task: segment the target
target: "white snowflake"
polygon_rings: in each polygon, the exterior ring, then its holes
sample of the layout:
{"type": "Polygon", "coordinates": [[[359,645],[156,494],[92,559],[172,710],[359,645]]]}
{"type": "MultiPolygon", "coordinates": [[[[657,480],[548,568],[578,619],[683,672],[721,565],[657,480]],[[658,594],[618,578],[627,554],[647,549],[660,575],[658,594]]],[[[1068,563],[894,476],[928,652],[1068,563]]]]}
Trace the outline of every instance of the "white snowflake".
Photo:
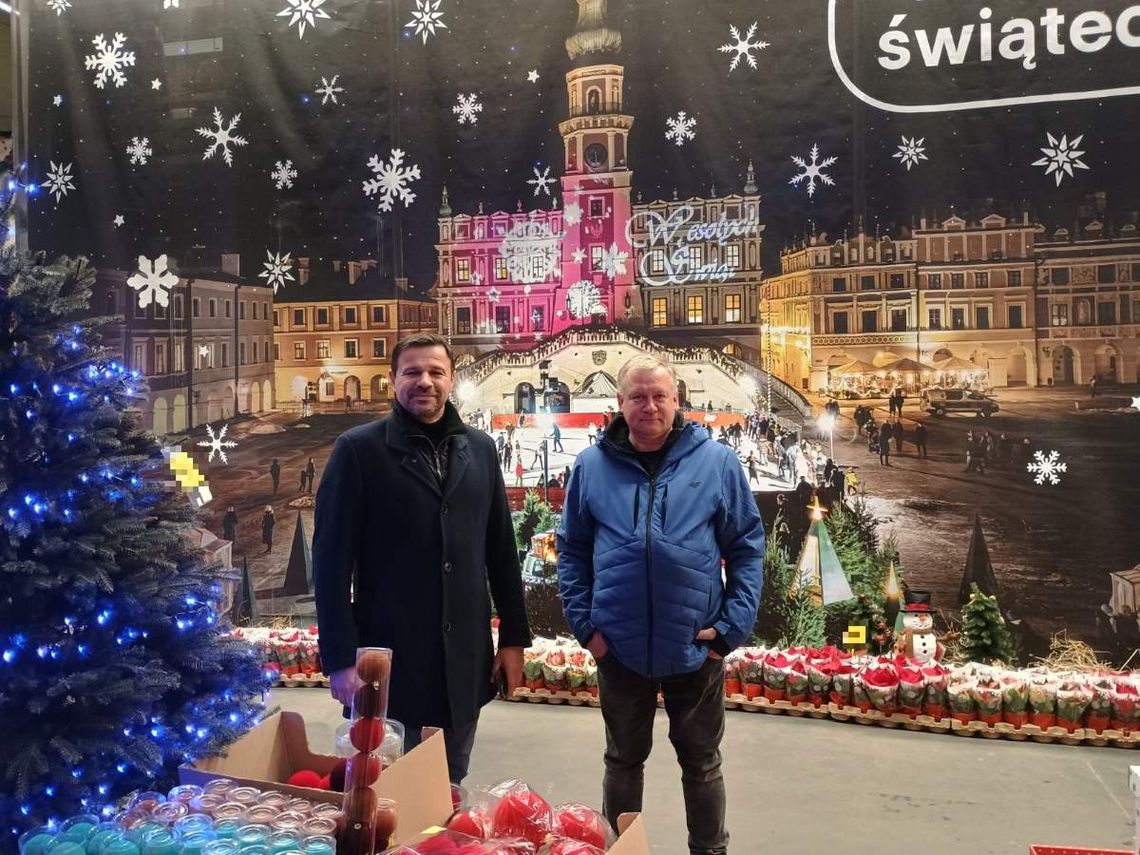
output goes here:
{"type": "Polygon", "coordinates": [[[581,264],[585,262],[586,254],[585,249],[579,247],[572,252],[572,259],[574,263],[581,264]]]}
{"type": "Polygon", "coordinates": [[[502,293],[493,285],[487,292],[487,298],[490,303],[497,303],[501,299],[502,293]]]}
{"type": "Polygon", "coordinates": [[[71,3],[70,0],[47,0],[47,6],[56,12],[57,16],[61,16],[65,10],[71,7],[71,3]]]}
{"type": "Polygon", "coordinates": [[[447,25],[442,22],[442,13],[439,9],[443,0],[415,0],[416,7],[411,20],[404,27],[415,27],[415,35],[420,35],[425,45],[429,35],[435,35],[436,28],[443,29],[448,29],[447,25]]]}
{"type": "Polygon", "coordinates": [[[180,0],[164,0],[164,10],[172,8],[179,8],[180,0]]]}
{"type": "Polygon", "coordinates": [[[908,172],[914,166],[918,165],[919,161],[928,160],[924,145],[924,138],[908,138],[903,135],[897,152],[891,156],[905,164],[908,172]]]}
{"type": "Polygon", "coordinates": [[[387,162],[381,161],[377,155],[373,155],[368,162],[368,166],[373,172],[375,177],[362,182],[364,193],[370,197],[379,192],[380,198],[378,209],[382,212],[390,212],[397,197],[408,207],[416,198],[409,188],[410,182],[421,177],[418,165],[404,166],[405,151],[398,149],[393,149],[387,162]]]}
{"type": "Polygon", "coordinates": [[[330,19],[329,15],[321,8],[326,0],[286,0],[288,7],[277,13],[276,17],[291,16],[288,26],[298,25],[298,31],[299,38],[303,38],[307,25],[316,28],[316,19],[330,19]]]}
{"type": "Polygon", "coordinates": [[[72,164],[56,163],[51,161],[48,176],[42,183],[43,188],[54,195],[57,203],[72,190],[76,189],[74,182],[75,177],[71,174],[72,164]]]}
{"type": "Polygon", "coordinates": [[[567,309],[574,318],[581,319],[594,314],[605,314],[606,310],[601,303],[601,295],[599,289],[590,280],[581,280],[570,286],[567,292],[566,301],[567,309]]]}
{"type": "Polygon", "coordinates": [[[673,140],[677,146],[682,146],[686,140],[691,140],[695,138],[694,128],[697,122],[695,118],[687,116],[686,111],[679,111],[676,117],[667,118],[667,130],[664,137],[668,140],[673,140]]]}
{"type": "Polygon", "coordinates": [[[198,348],[198,353],[200,358],[204,359],[208,359],[211,355],[211,349],[210,345],[199,345],[198,348]]]}
{"type": "Polygon", "coordinates": [[[1064,134],[1059,142],[1051,133],[1047,132],[1048,146],[1040,149],[1045,156],[1035,161],[1031,165],[1045,167],[1045,175],[1055,175],[1056,186],[1060,186],[1065,176],[1074,177],[1073,169],[1082,169],[1087,170],[1091,168],[1079,158],[1086,153],[1078,148],[1083,138],[1083,134],[1076,137],[1070,142],[1064,134]]]}
{"type": "Polygon", "coordinates": [[[122,51],[127,37],[121,33],[115,33],[112,42],[108,45],[103,34],[96,35],[92,40],[97,52],[84,58],[86,70],[97,70],[94,82],[97,88],[103,89],[107,81],[111,80],[117,88],[123,86],[128,80],[121,69],[135,65],[135,55],[133,51],[122,51]]]}
{"type": "Polygon", "coordinates": [[[749,28],[743,38],[741,37],[738,28],[730,25],[730,34],[736,43],[727,43],[719,47],[719,51],[723,53],[734,53],[729,69],[730,73],[736,68],[742,58],[746,59],[751,68],[757,68],[757,62],[752,54],[753,50],[758,51],[768,47],[769,43],[762,41],[753,42],[752,39],[756,32],[758,25],[755,21],[749,28]]]}
{"type": "Polygon", "coordinates": [[[224,125],[224,120],[221,111],[215,107],[213,114],[216,129],[211,129],[204,127],[197,129],[197,133],[204,137],[212,138],[212,142],[205,152],[203,160],[210,158],[219,147],[223,153],[223,160],[227,165],[232,167],[233,157],[230,145],[242,147],[248,144],[248,139],[233,133],[241,119],[241,113],[236,114],[229,121],[228,125],[224,125]]]}
{"type": "Polygon", "coordinates": [[[295,281],[291,271],[292,266],[291,253],[287,253],[283,256],[279,253],[275,254],[267,249],[267,262],[263,262],[264,270],[257,276],[266,280],[266,284],[272,285],[275,295],[280,287],[284,287],[287,281],[295,281]]]}
{"type": "Polygon", "coordinates": [[[207,462],[213,462],[215,454],[219,455],[222,463],[228,465],[228,461],[225,448],[237,448],[238,443],[234,441],[225,439],[228,425],[223,425],[216,436],[212,426],[207,424],[208,440],[198,441],[197,446],[210,449],[207,462]]]}
{"type": "Polygon", "coordinates": [[[551,195],[548,185],[555,184],[558,179],[550,177],[550,167],[546,166],[541,174],[537,166],[533,168],[534,178],[527,180],[527,184],[534,186],[534,196],[537,196],[544,192],[547,196],[551,195]]]}
{"type": "Polygon", "coordinates": [[[627,268],[626,263],[629,258],[629,253],[619,250],[615,241],[608,249],[603,249],[600,264],[601,270],[610,280],[614,279],[620,274],[627,274],[627,268]]]}
{"type": "Polygon", "coordinates": [[[471,274],[470,281],[473,286],[478,287],[482,284],[483,280],[483,275],[478,271],[476,271],[471,274]]]}
{"type": "Polygon", "coordinates": [[[1140,411],[1140,397],[1133,397],[1131,405],[1132,409],[1140,411]]]}
{"type": "Polygon", "coordinates": [[[1034,452],[1034,462],[1027,463],[1027,472],[1037,475],[1034,479],[1035,483],[1040,485],[1046,482],[1057,486],[1060,482],[1060,474],[1067,472],[1067,464],[1060,461],[1058,451],[1049,451],[1048,457],[1041,451],[1034,452]]]}
{"type": "Polygon", "coordinates": [[[140,254],[138,261],[139,271],[127,279],[128,286],[137,291],[139,308],[145,308],[153,302],[164,307],[169,306],[169,292],[178,282],[178,276],[169,271],[167,255],[163,254],[157,257],[153,262],[140,254]]]}
{"type": "Polygon", "coordinates": [[[822,170],[834,164],[838,158],[834,156],[819,161],[819,148],[817,144],[813,144],[810,153],[810,163],[797,156],[790,157],[794,163],[804,171],[792,178],[788,183],[793,186],[797,186],[806,179],[808,183],[808,196],[813,198],[815,190],[815,183],[817,179],[823,184],[829,186],[834,186],[834,182],[829,175],[825,174],[822,170]]]}
{"type": "Polygon", "coordinates": [[[271,171],[270,176],[274,182],[277,189],[293,188],[293,179],[298,178],[298,171],[293,167],[292,160],[276,161],[274,170],[271,171]]]}
{"type": "Polygon", "coordinates": [[[129,156],[129,162],[133,164],[146,165],[149,158],[153,153],[147,137],[137,137],[132,137],[131,142],[126,148],[126,152],[129,156]]]}
{"type": "Polygon", "coordinates": [[[334,75],[331,81],[326,79],[322,74],[322,86],[315,90],[316,94],[322,95],[322,105],[324,105],[330,100],[335,104],[339,103],[337,99],[337,93],[343,93],[345,89],[336,85],[339,75],[334,75]]]}
{"type": "Polygon", "coordinates": [[[582,209],[579,203],[573,202],[567,204],[564,209],[564,220],[567,225],[576,225],[581,222],[582,216],[582,209]]]}
{"type": "Polygon", "coordinates": [[[532,215],[529,219],[514,223],[499,248],[499,254],[505,261],[511,281],[520,284],[539,284],[559,274],[561,259],[561,244],[564,234],[554,232],[549,224],[539,220],[532,215]]]}
{"type": "Polygon", "coordinates": [[[478,96],[474,93],[467,95],[459,94],[457,97],[457,104],[452,107],[452,111],[458,118],[458,123],[462,125],[467,122],[474,124],[477,122],[477,114],[483,110],[483,106],[478,100],[478,96]]]}

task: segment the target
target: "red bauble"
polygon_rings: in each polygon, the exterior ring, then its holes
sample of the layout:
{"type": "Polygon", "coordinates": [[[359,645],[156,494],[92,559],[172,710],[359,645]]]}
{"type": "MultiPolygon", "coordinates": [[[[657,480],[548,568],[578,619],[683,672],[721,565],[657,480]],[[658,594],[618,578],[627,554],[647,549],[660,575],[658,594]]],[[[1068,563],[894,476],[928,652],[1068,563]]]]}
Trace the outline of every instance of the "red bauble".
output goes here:
{"type": "Polygon", "coordinates": [[[330,791],[334,788],[332,788],[330,776],[325,776],[320,779],[317,788],[323,790],[330,791]]]}
{"type": "Polygon", "coordinates": [[[349,759],[346,764],[345,781],[346,788],[367,788],[377,781],[381,773],[382,763],[379,756],[360,753],[349,759]]]}
{"type": "Polygon", "coordinates": [[[588,843],[579,840],[564,838],[560,838],[552,841],[547,847],[542,850],[542,855],[603,855],[604,849],[596,847],[588,843]]]}
{"type": "Polygon", "coordinates": [[[490,830],[489,817],[484,813],[467,809],[456,812],[447,825],[448,829],[480,839],[486,839],[490,830]]]}
{"type": "Polygon", "coordinates": [[[528,790],[507,793],[496,807],[493,818],[493,833],[495,837],[522,838],[540,846],[547,834],[553,829],[553,809],[541,796],[528,790]]]}
{"type": "Polygon", "coordinates": [[[607,844],[608,823],[597,811],[582,805],[567,805],[559,808],[555,816],[554,831],[563,837],[583,842],[604,850],[607,844]]]}
{"type": "Polygon", "coordinates": [[[287,783],[292,786],[311,788],[320,788],[321,776],[311,770],[299,770],[288,778],[287,783]]]}
{"type": "Polygon", "coordinates": [[[377,649],[366,649],[358,657],[356,665],[356,671],[359,678],[366,683],[382,683],[387,680],[391,667],[391,654],[377,649]]]}
{"type": "Polygon", "coordinates": [[[361,718],[352,724],[350,731],[350,743],[360,752],[370,752],[379,748],[383,740],[384,732],[383,720],[368,718],[361,718]]]}
{"type": "Polygon", "coordinates": [[[354,715],[359,718],[382,718],[386,711],[384,701],[387,692],[370,683],[366,683],[357,690],[354,697],[352,710],[354,715]]]}

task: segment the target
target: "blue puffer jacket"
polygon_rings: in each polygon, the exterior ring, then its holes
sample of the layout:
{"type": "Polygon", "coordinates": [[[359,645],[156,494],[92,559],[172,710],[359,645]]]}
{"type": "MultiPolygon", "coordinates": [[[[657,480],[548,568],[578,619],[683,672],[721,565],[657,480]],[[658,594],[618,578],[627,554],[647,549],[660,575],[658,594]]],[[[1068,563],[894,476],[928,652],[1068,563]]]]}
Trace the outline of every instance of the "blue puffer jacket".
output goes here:
{"type": "Polygon", "coordinates": [[[615,657],[626,667],[651,678],[696,671],[707,658],[709,643],[694,640],[701,628],[714,627],[730,649],[747,641],[756,617],[763,580],[764,526],[738,459],[729,447],[710,441],[705,428],[686,423],[667,450],[655,477],[651,479],[628,442],[628,428],[619,416],[596,445],[581,452],[570,477],[558,537],[558,574],[565,615],[574,634],[584,646],[596,629],[601,632],[615,657]]]}

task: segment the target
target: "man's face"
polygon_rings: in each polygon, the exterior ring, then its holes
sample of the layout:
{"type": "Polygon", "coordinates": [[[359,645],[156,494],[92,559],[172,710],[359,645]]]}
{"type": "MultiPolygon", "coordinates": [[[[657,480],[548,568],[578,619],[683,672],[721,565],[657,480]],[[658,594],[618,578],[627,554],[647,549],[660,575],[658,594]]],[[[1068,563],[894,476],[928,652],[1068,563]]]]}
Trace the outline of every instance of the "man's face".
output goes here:
{"type": "Polygon", "coordinates": [[[649,445],[658,444],[666,438],[671,430],[678,405],[676,389],[668,372],[662,368],[640,369],[630,372],[625,379],[624,389],[617,396],[620,409],[629,427],[631,438],[635,444],[649,445]]]}
{"type": "Polygon", "coordinates": [[[400,353],[398,365],[393,367],[391,380],[398,401],[403,408],[419,421],[425,423],[434,423],[442,417],[453,385],[452,369],[445,350],[440,346],[425,347],[411,347],[400,353]]]}

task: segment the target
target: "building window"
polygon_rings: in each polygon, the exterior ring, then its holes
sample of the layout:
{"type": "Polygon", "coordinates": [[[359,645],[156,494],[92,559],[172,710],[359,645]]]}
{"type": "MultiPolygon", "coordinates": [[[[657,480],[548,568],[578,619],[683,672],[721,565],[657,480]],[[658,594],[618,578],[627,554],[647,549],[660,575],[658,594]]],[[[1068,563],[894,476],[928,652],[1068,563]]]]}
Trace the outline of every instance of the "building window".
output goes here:
{"type": "Polygon", "coordinates": [[[274,362],[281,360],[280,351],[280,344],[276,342],[273,345],[274,362]]]}
{"type": "Polygon", "coordinates": [[[703,311],[703,296],[699,295],[691,295],[686,298],[686,315],[688,324],[700,324],[704,322],[703,311]]]}
{"type": "Polygon", "coordinates": [[[383,338],[373,339],[373,358],[378,359],[383,359],[387,357],[387,341],[383,338]]]}
{"type": "Polygon", "coordinates": [[[664,297],[653,297],[651,301],[651,326],[666,326],[668,323],[668,298],[664,297]]]}
{"type": "Polygon", "coordinates": [[[510,329],[510,325],[511,311],[509,306],[495,306],[495,325],[497,333],[502,334],[509,333],[510,329]]]}
{"type": "Polygon", "coordinates": [[[507,262],[505,258],[501,256],[496,256],[494,263],[494,278],[501,281],[508,279],[509,273],[507,262]]]}
{"type": "Polygon", "coordinates": [[[604,206],[605,201],[603,198],[595,197],[589,200],[590,217],[600,217],[604,216],[605,207],[604,206]]]}
{"type": "Polygon", "coordinates": [[[318,359],[329,359],[331,350],[330,341],[328,340],[319,340],[317,343],[317,353],[316,355],[318,359]]]}
{"type": "Polygon", "coordinates": [[[146,348],[145,344],[134,344],[134,358],[132,367],[137,370],[145,374],[148,373],[145,361],[145,352],[146,348]]]}
{"type": "Polygon", "coordinates": [[[901,273],[892,273],[889,277],[889,288],[895,290],[903,289],[905,286],[905,276],[901,273]]]}
{"type": "Polygon", "coordinates": [[[371,320],[373,325],[386,325],[386,306],[371,306],[371,320]]]}
{"type": "Polygon", "coordinates": [[[155,319],[163,320],[167,318],[168,308],[157,302],[154,302],[154,315],[155,319]]]}
{"type": "Polygon", "coordinates": [[[185,347],[184,343],[181,342],[173,348],[173,367],[175,373],[182,373],[185,369],[185,358],[184,360],[185,347]]]}
{"type": "Polygon", "coordinates": [[[731,269],[736,270],[740,269],[741,265],[741,245],[734,243],[724,246],[724,264],[731,269]]]}
{"type": "Polygon", "coordinates": [[[357,325],[357,307],[345,307],[344,312],[344,323],[347,325],[357,325]]]}
{"type": "Polygon", "coordinates": [[[246,343],[242,340],[239,344],[239,365],[246,365],[246,343]]]}
{"type": "Polygon", "coordinates": [[[166,344],[163,342],[157,342],[155,345],[155,374],[160,376],[167,374],[166,349],[166,344]]]}
{"type": "Polygon", "coordinates": [[[278,310],[274,310],[272,319],[274,328],[280,326],[280,314],[278,310]]]}
{"type": "Polygon", "coordinates": [[[965,287],[964,282],[966,276],[962,273],[953,273],[951,276],[951,289],[961,289],[965,287]]]}
{"type": "Polygon", "coordinates": [[[952,330],[965,330],[965,308],[953,308],[951,312],[952,330]]]}
{"type": "Polygon", "coordinates": [[[305,313],[303,309],[293,309],[293,327],[305,327],[305,313]]]}
{"type": "MultiPolygon", "coordinates": [[[[258,305],[257,301],[252,301],[252,319],[257,320],[258,318],[258,305]]],[[[268,319],[268,313],[265,317],[268,319]]]]}
{"type": "Polygon", "coordinates": [[[975,278],[975,288],[989,288],[989,272],[977,272],[974,274],[975,278]]]}
{"type": "Polygon", "coordinates": [[[1133,263],[1131,266],[1131,282],[1140,282],[1140,263],[1133,263]]]}
{"type": "Polygon", "coordinates": [[[1116,268],[1114,264],[1103,264],[1097,266],[1097,280],[1099,284],[1110,284],[1116,282],[1116,268]]]}
{"type": "Polygon", "coordinates": [[[532,310],[530,318],[531,322],[531,327],[533,332],[544,332],[544,325],[545,315],[543,306],[534,306],[532,310]]]}
{"type": "Polygon", "coordinates": [[[1116,304],[1113,302],[1098,302],[1097,309],[1097,319],[1098,325],[1112,325],[1116,323],[1116,304]]]}
{"type": "Polygon", "coordinates": [[[833,292],[838,293],[846,292],[847,288],[846,277],[835,277],[833,280],[833,292]]]}
{"type": "Polygon", "coordinates": [[[208,302],[209,316],[211,318],[217,317],[217,302],[215,298],[210,298],[208,302]]]}
{"type": "Polygon", "coordinates": [[[228,343],[224,341],[221,345],[222,367],[225,368],[229,366],[229,358],[228,343]]]}
{"type": "Polygon", "coordinates": [[[329,324],[329,309],[326,307],[322,307],[316,309],[316,325],[320,326],[329,324]]]}
{"type": "Polygon", "coordinates": [[[200,298],[194,297],[196,298],[192,298],[192,317],[196,318],[200,317],[200,298]]]}
{"type": "Polygon", "coordinates": [[[975,308],[975,328],[982,330],[990,329],[990,308],[986,306],[979,306],[975,308]]]}
{"type": "Polygon", "coordinates": [[[225,317],[228,318],[232,317],[231,300],[228,299],[224,301],[224,309],[225,317]]]}
{"type": "Polygon", "coordinates": [[[305,342],[294,342],[294,359],[298,361],[304,361],[306,357],[305,352],[305,342]]]}
{"type": "Polygon", "coordinates": [[[864,275],[860,277],[860,290],[866,291],[875,289],[875,279],[874,275],[864,275]]]}
{"type": "Polygon", "coordinates": [[[1012,305],[1007,307],[1008,328],[1015,329],[1019,329],[1024,328],[1023,307],[1019,305],[1012,305]]]}
{"type": "Polygon", "coordinates": [[[1058,303],[1051,306],[1050,313],[1050,322],[1052,326],[1068,326],[1069,320],[1069,308],[1067,304],[1062,304],[1058,303]]]}
{"type": "Polygon", "coordinates": [[[135,302],[134,309],[133,313],[135,318],[146,318],[147,315],[146,308],[141,305],[137,302],[135,302]]]}
{"type": "Polygon", "coordinates": [[[184,316],[184,306],[182,294],[177,294],[174,298],[174,317],[181,320],[184,316]]]}
{"type": "Polygon", "coordinates": [[[269,303],[263,300],[262,305],[263,312],[262,313],[262,317],[267,318],[269,317],[269,308],[268,310],[269,303]]]}
{"type": "Polygon", "coordinates": [[[928,311],[928,328],[931,330],[942,330],[942,308],[930,308],[928,311]]]}
{"type": "Polygon", "coordinates": [[[724,323],[741,323],[741,308],[742,299],[740,294],[729,294],[725,296],[724,313],[724,323]]]}
{"type": "Polygon", "coordinates": [[[1051,270],[1051,281],[1052,285],[1065,286],[1069,284],[1069,269],[1065,267],[1058,267],[1051,270]]]}
{"type": "Polygon", "coordinates": [[[942,289],[942,273],[932,273],[928,275],[928,287],[932,290],[938,290],[942,289]]]}
{"type": "Polygon", "coordinates": [[[347,359],[355,359],[359,357],[358,344],[358,339],[346,339],[344,342],[344,357],[347,359]]]}
{"type": "Polygon", "coordinates": [[[456,260],[456,280],[459,282],[469,282],[471,277],[471,267],[469,258],[461,258],[456,260]]]}
{"type": "Polygon", "coordinates": [[[851,248],[849,251],[848,260],[853,263],[859,261],[859,252],[857,248],[851,248]]]}
{"type": "Polygon", "coordinates": [[[907,324],[907,309],[891,309],[891,332],[905,332],[907,324]]]}
{"type": "Polygon", "coordinates": [[[252,363],[255,364],[259,361],[259,342],[255,339],[252,343],[252,363]]]}
{"type": "Polygon", "coordinates": [[[592,271],[597,272],[601,270],[604,251],[604,247],[600,245],[595,245],[590,248],[591,268],[592,271]]]}
{"type": "Polygon", "coordinates": [[[650,251],[650,270],[651,274],[658,275],[665,272],[665,254],[663,249],[658,248],[650,251]]]}
{"type": "Polygon", "coordinates": [[[847,334],[849,331],[849,314],[845,311],[834,313],[832,318],[833,332],[836,334],[847,334]]]}
{"type": "MultiPolygon", "coordinates": [[[[246,320],[246,301],[239,301],[239,320],[246,320]]],[[[256,303],[254,303],[254,309],[256,312],[256,303]]]]}
{"type": "Polygon", "coordinates": [[[704,260],[704,248],[700,245],[690,245],[688,248],[688,265],[690,270],[696,270],[703,266],[704,260]]]}
{"type": "Polygon", "coordinates": [[[878,324],[878,313],[874,310],[866,310],[861,312],[862,320],[862,331],[865,333],[872,333],[877,332],[878,324]]]}
{"type": "Polygon", "coordinates": [[[463,335],[471,334],[471,308],[466,307],[456,309],[456,333],[463,335]]]}
{"type": "Polygon", "coordinates": [[[1022,272],[1019,270],[1010,270],[1007,274],[1007,281],[1009,286],[1020,286],[1022,283],[1022,272]]]}

